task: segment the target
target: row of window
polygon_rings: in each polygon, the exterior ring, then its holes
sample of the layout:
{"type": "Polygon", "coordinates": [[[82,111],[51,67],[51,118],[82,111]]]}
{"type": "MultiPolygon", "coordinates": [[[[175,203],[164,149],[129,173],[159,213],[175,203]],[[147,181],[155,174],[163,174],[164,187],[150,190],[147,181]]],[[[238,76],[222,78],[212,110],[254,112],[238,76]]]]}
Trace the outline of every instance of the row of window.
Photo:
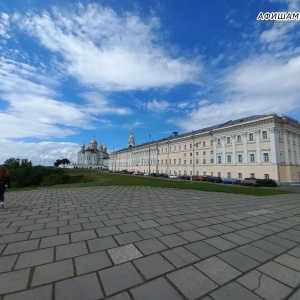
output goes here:
{"type": "MultiPolygon", "coordinates": [[[[268,134],[267,131],[262,131],[261,136],[262,139],[266,139],[268,138],[268,134]]],[[[253,141],[254,139],[254,133],[249,133],[248,135],[248,139],[249,141],[253,141]]],[[[177,146],[176,145],[172,147],[171,145],[169,148],[169,152],[173,151],[177,151],[177,146]]],[[[233,141],[232,140],[231,137],[226,137],[226,143],[229,144],[233,141]]],[[[166,146],[165,148],[161,148],[161,153],[168,152],[168,148],[166,146]]],[[[242,137],[241,135],[237,135],[237,142],[242,142],[242,137]]],[[[195,148],[198,148],[201,143],[202,142],[198,142],[194,144],[195,148]]],[[[219,145],[221,144],[221,140],[219,137],[217,140],[217,144],[219,145]]],[[[204,140],[202,143],[202,147],[206,147],[206,143],[204,140]]],[[[193,149],[193,145],[191,142],[189,145],[189,149],[193,149]]],[[[187,144],[183,145],[183,150],[186,150],[187,148],[187,144]]],[[[181,148],[181,145],[178,145],[178,149],[180,152],[181,148]]],[[[213,141],[212,139],[210,144],[211,146],[213,145],[213,141]]]]}
{"type": "MultiPolygon", "coordinates": [[[[263,162],[269,162],[269,153],[263,153],[263,162]]],[[[253,153],[249,154],[250,162],[256,162],[255,155],[256,154],[253,153]]],[[[238,154],[237,158],[239,163],[242,163],[243,161],[243,156],[242,154],[238,154]]],[[[227,155],[226,157],[226,161],[227,163],[231,163],[232,161],[232,155],[227,155]]],[[[169,164],[173,164],[172,163],[175,165],[177,164],[177,159],[169,159],[169,164]]],[[[222,156],[220,155],[218,156],[217,157],[217,163],[220,164],[222,163],[222,156]]],[[[199,164],[199,160],[197,157],[194,163],[199,164]]],[[[206,164],[206,160],[204,157],[201,163],[206,164]]],[[[182,159],[178,159],[178,163],[179,165],[182,163],[182,159]]],[[[210,163],[214,163],[214,159],[212,157],[210,160],[210,163]]],[[[183,163],[183,164],[187,164],[187,160],[185,159],[184,158],[183,163]]],[[[167,165],[168,164],[168,160],[166,159],[165,158],[165,165],[167,165]]],[[[192,164],[193,162],[192,158],[191,160],[190,158],[189,163],[192,164]]],[[[164,163],[163,159],[162,161],[161,159],[161,165],[163,165],[164,163]]]]}

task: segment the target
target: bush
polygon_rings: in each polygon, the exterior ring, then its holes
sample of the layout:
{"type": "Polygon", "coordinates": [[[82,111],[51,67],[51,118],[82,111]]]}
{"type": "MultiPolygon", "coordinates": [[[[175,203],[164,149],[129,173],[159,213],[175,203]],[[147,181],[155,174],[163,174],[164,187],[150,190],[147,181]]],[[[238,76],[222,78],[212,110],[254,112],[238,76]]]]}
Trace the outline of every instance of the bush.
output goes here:
{"type": "Polygon", "coordinates": [[[277,183],[274,180],[270,179],[257,179],[258,183],[258,186],[261,187],[277,187],[277,183]]]}
{"type": "Polygon", "coordinates": [[[26,166],[24,167],[20,166],[18,167],[9,169],[11,179],[11,183],[12,187],[18,188],[22,187],[39,186],[49,186],[59,184],[66,184],[71,183],[86,182],[83,175],[79,175],[71,176],[62,169],[57,168],[53,167],[35,166],[26,166]]]}

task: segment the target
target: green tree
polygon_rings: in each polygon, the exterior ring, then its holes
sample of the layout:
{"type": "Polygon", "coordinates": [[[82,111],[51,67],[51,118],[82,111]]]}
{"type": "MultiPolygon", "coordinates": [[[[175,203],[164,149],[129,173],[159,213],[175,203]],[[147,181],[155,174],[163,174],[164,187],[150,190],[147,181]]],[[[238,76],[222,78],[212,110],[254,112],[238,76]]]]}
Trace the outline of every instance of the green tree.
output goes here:
{"type": "Polygon", "coordinates": [[[61,164],[68,164],[71,162],[66,158],[62,159],[58,159],[54,162],[54,166],[57,167],[61,164]]]}
{"type": "Polygon", "coordinates": [[[18,158],[11,158],[7,159],[4,163],[4,167],[5,166],[10,169],[11,168],[16,168],[20,166],[20,159],[18,158]]]}

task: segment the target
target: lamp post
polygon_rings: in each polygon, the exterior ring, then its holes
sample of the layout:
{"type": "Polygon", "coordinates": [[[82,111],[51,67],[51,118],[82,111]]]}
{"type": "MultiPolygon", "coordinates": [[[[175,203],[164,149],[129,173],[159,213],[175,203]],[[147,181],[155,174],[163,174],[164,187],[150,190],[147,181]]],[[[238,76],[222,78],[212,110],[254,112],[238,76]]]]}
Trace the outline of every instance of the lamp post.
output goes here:
{"type": "Polygon", "coordinates": [[[151,135],[149,135],[149,162],[148,160],[149,164],[149,169],[148,174],[150,180],[150,147],[151,135]]]}

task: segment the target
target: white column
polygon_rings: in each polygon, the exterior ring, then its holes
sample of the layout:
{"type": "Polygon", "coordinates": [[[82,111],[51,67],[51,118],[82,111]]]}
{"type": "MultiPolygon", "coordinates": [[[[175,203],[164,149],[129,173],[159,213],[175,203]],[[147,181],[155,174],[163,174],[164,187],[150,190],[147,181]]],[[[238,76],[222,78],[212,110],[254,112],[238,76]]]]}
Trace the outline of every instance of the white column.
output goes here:
{"type": "Polygon", "coordinates": [[[236,161],[236,136],[234,133],[232,136],[231,134],[232,144],[232,163],[234,163],[235,165],[236,161]]]}
{"type": "Polygon", "coordinates": [[[271,151],[271,162],[277,164],[279,159],[278,141],[277,132],[277,128],[275,127],[269,129],[270,133],[270,137],[271,151]]]}
{"type": "Polygon", "coordinates": [[[290,143],[291,159],[291,164],[294,165],[295,165],[294,149],[293,138],[293,134],[291,131],[289,134],[290,143]]]}
{"type": "Polygon", "coordinates": [[[284,160],[285,164],[289,164],[290,162],[289,163],[288,147],[287,135],[287,131],[285,129],[283,132],[284,148],[284,160]]]}
{"type": "Polygon", "coordinates": [[[217,163],[217,153],[216,146],[217,138],[213,138],[213,153],[214,165],[218,164],[217,163]]]}
{"type": "Polygon", "coordinates": [[[260,130],[256,130],[255,132],[256,142],[256,159],[257,163],[261,163],[261,155],[260,140],[260,130]]]}
{"type": "Polygon", "coordinates": [[[225,164],[226,162],[226,157],[225,142],[225,137],[223,137],[221,138],[222,144],[222,163],[225,164]]]}
{"type": "Polygon", "coordinates": [[[295,139],[296,155],[296,164],[299,165],[300,165],[299,149],[299,135],[297,134],[295,135],[295,139]]]}
{"type": "Polygon", "coordinates": [[[247,133],[244,133],[242,134],[243,138],[243,144],[244,148],[243,146],[244,150],[243,161],[244,163],[248,163],[248,158],[247,154],[248,156],[247,145],[247,133]]]}

